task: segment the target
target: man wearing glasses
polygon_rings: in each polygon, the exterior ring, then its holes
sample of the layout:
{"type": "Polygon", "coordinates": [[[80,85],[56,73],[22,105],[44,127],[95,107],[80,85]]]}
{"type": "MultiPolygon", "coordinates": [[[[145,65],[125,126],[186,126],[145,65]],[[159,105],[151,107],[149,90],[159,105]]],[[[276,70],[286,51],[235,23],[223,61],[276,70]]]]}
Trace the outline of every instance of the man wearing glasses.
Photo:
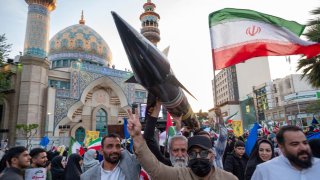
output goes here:
{"type": "Polygon", "coordinates": [[[131,110],[128,110],[128,118],[129,116],[128,130],[130,134],[134,141],[135,155],[136,153],[137,158],[141,165],[147,172],[151,177],[151,179],[158,179],[173,180],[182,179],[186,180],[197,179],[203,179],[236,180],[236,177],[230,173],[215,167],[211,165],[214,159],[214,155],[211,149],[212,144],[208,137],[200,136],[194,136],[188,139],[188,147],[187,151],[189,156],[188,167],[172,167],[165,165],[158,161],[156,157],[152,153],[149,149],[146,143],[141,134],[141,124],[139,120],[139,116],[137,110],[135,114],[132,114],[131,110]]]}

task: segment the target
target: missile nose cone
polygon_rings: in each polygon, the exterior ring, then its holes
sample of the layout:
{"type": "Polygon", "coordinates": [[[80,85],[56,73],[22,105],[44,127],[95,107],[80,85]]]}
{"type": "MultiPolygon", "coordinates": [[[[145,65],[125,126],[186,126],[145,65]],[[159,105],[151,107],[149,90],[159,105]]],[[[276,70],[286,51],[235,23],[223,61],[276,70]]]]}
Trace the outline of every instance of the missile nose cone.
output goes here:
{"type": "Polygon", "coordinates": [[[164,80],[170,72],[170,66],[165,57],[154,45],[135,29],[117,14],[115,12],[111,12],[115,22],[120,38],[122,41],[125,50],[134,73],[135,78],[142,86],[147,87],[153,86],[156,83],[163,82],[164,80]]]}

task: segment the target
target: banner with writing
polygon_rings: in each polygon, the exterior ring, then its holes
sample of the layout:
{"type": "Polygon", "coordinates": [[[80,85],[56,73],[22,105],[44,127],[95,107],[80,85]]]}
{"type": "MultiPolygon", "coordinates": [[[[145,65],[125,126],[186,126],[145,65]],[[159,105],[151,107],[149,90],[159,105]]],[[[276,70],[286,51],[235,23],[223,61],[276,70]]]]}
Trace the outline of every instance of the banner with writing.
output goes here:
{"type": "Polygon", "coordinates": [[[29,168],[31,169],[26,169],[25,172],[25,180],[46,180],[46,169],[44,168],[29,168]]]}

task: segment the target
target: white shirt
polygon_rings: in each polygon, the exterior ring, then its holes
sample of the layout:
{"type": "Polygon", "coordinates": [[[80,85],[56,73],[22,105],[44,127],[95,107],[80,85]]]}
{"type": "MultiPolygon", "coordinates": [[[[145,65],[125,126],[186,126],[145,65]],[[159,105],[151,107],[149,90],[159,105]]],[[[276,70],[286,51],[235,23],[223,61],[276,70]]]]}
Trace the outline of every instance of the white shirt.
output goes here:
{"type": "Polygon", "coordinates": [[[320,159],[316,158],[313,158],[312,163],[312,167],[302,170],[301,171],[292,166],[289,161],[285,156],[281,155],[281,156],[275,158],[271,160],[264,163],[258,165],[251,179],[252,180],[319,180],[320,163],[320,159]]]}
{"type": "Polygon", "coordinates": [[[105,170],[103,168],[103,164],[102,162],[101,169],[101,180],[125,180],[125,176],[121,171],[121,170],[118,165],[119,165],[120,161],[119,162],[115,168],[111,171],[105,170]]]}

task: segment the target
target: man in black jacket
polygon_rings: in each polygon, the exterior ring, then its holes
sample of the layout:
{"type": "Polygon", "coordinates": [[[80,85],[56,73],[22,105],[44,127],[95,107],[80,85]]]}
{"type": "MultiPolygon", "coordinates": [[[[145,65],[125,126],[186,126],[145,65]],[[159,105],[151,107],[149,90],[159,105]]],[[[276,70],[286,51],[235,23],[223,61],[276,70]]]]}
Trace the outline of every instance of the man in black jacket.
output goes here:
{"type": "Polygon", "coordinates": [[[28,167],[30,166],[30,162],[31,158],[26,148],[22,146],[18,146],[16,147],[10,148],[8,152],[7,153],[7,161],[9,165],[3,172],[0,177],[0,180],[23,180],[24,178],[24,174],[23,170],[28,167]]]}
{"type": "Polygon", "coordinates": [[[235,143],[233,153],[228,155],[227,156],[224,163],[224,170],[225,170],[232,173],[233,174],[240,180],[244,180],[244,175],[248,159],[248,158],[245,153],[245,144],[240,140],[239,140],[235,143]]]}
{"type": "MultiPolygon", "coordinates": [[[[161,152],[159,148],[159,145],[156,140],[154,136],[155,127],[157,122],[158,117],[161,107],[161,102],[157,101],[155,106],[153,107],[151,112],[150,113],[146,112],[146,127],[144,133],[144,138],[146,141],[147,145],[151,151],[159,161],[166,165],[170,166],[181,167],[186,167],[187,165],[188,158],[187,151],[187,147],[188,143],[187,138],[181,135],[176,135],[169,139],[169,151],[170,159],[166,158],[161,152]]],[[[176,132],[179,132],[181,127],[181,117],[173,117],[173,118],[176,123],[176,132]]]]}

